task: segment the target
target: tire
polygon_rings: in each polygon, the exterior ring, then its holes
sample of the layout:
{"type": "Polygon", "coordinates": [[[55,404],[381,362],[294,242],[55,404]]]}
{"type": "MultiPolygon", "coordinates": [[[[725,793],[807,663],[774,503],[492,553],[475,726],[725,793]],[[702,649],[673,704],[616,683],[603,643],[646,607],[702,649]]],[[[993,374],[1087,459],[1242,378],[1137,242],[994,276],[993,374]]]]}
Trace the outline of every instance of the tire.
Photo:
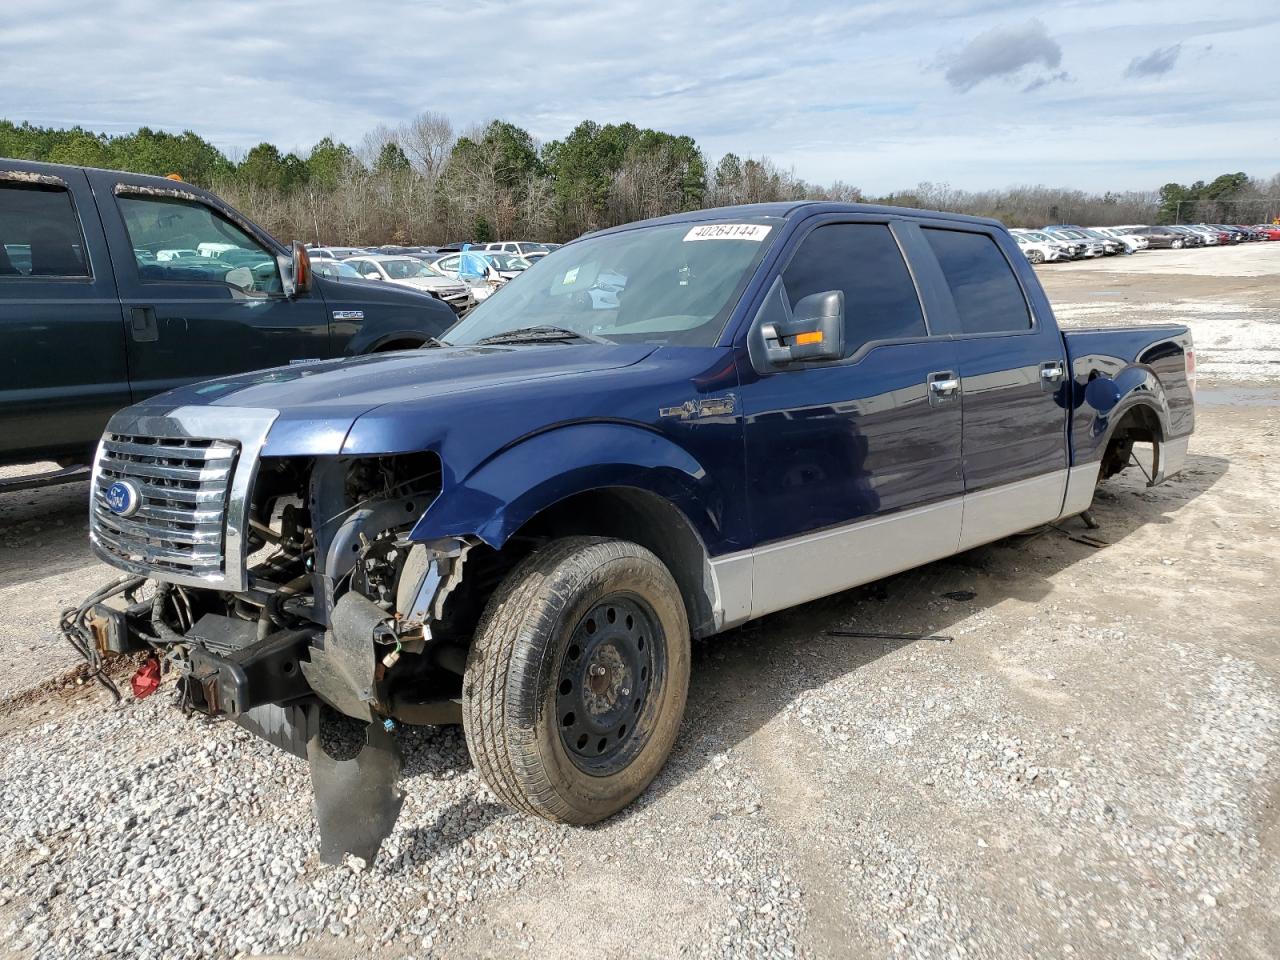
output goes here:
{"type": "Polygon", "coordinates": [[[612,815],[640,795],[661,769],[674,743],[684,712],[690,668],[690,630],[679,588],[668,570],[651,552],[631,542],[591,537],[572,537],[553,541],[530,555],[508,575],[486,607],[468,656],[463,683],[463,725],[470,756],[484,780],[503,803],[554,822],[588,825],[612,815]]]}
{"type": "Polygon", "coordinates": [[[1173,240],[1171,243],[1171,249],[1181,249],[1183,246],[1183,240],[1173,240]]]}
{"type": "Polygon", "coordinates": [[[1041,251],[1033,249],[1028,252],[1028,258],[1031,263],[1036,264],[1042,264],[1045,260],[1045,256],[1041,251]]]}

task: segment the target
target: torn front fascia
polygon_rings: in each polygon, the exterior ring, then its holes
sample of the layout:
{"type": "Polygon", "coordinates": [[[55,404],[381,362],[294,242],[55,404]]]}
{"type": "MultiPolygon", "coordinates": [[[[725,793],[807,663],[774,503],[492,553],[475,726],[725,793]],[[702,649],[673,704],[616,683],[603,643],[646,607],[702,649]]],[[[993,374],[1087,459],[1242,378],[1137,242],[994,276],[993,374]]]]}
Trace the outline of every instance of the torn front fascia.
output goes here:
{"type": "Polygon", "coordinates": [[[405,797],[398,784],[402,761],[397,739],[375,714],[384,710],[377,702],[377,648],[392,642],[397,652],[405,641],[420,645],[430,637],[429,620],[440,617],[448,595],[460,581],[462,567],[471,544],[461,539],[413,545],[403,567],[397,598],[398,617],[391,619],[384,610],[363,596],[350,590],[335,603],[322,648],[314,646],[302,670],[313,691],[341,712],[366,722],[366,743],[355,758],[339,762],[324,752],[317,734],[307,744],[322,862],[336,865],[347,852],[370,864],[397,821],[405,797]]]}
{"type": "MultiPolygon", "coordinates": [[[[233,720],[283,749],[309,760],[322,861],[334,865],[348,852],[371,863],[396,822],[405,798],[397,783],[403,763],[396,738],[382,722],[386,707],[376,701],[376,652],[380,646],[430,638],[430,622],[441,617],[449,593],[460,583],[464,561],[475,540],[452,539],[410,545],[396,598],[401,616],[394,617],[355,591],[344,594],[335,605],[320,646],[313,643],[292,658],[312,691],[340,711],[366,722],[366,743],[353,760],[334,760],[320,745],[318,705],[304,697],[285,704],[257,702],[284,692],[274,686],[259,691],[263,681],[276,676],[276,648],[292,651],[302,631],[281,631],[259,641],[250,640],[251,625],[241,624],[246,636],[214,655],[213,629],[228,618],[209,616],[194,625],[187,635],[199,646],[189,681],[208,685],[216,676],[220,681],[208,707],[219,712],[231,708],[233,720]],[[273,654],[266,675],[256,666],[259,653],[273,654]]],[[[141,641],[152,624],[150,600],[131,609],[127,626],[118,610],[111,613],[120,623],[105,622],[97,629],[99,645],[116,653],[149,645],[141,641]]],[[[305,691],[300,688],[287,691],[292,697],[305,691]]],[[[440,704],[428,704],[443,716],[440,704]]],[[[429,716],[419,704],[419,716],[429,716]]]]}
{"type": "Polygon", "coordinates": [[[381,723],[373,722],[366,727],[366,743],[354,759],[338,761],[323,751],[318,733],[306,745],[313,786],[316,818],[320,833],[320,860],[329,865],[339,864],[347,852],[369,864],[373,862],[383,841],[392,831],[403,805],[404,794],[398,785],[402,762],[397,740],[381,723]]]}
{"type": "Polygon", "coordinates": [[[463,538],[411,544],[396,592],[397,613],[393,616],[356,591],[347,591],[333,606],[322,644],[311,647],[310,662],[301,663],[303,673],[314,692],[341,713],[366,723],[389,711],[378,699],[379,663],[386,669],[392,668],[402,650],[419,654],[431,637],[430,622],[442,619],[445,601],[460,582],[465,559],[473,544],[463,538]]]}

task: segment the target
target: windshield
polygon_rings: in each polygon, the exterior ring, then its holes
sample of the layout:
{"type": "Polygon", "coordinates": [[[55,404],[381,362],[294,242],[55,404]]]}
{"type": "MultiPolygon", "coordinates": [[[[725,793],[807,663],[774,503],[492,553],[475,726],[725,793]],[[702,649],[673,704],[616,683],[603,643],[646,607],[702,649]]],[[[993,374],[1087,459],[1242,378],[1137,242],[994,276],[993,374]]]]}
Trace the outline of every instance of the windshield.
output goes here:
{"type": "Polygon", "coordinates": [[[379,261],[389,278],[396,280],[431,276],[435,275],[427,269],[426,263],[419,260],[411,258],[402,259],[386,259],[379,261]]]}
{"type": "Polygon", "coordinates": [[[1042,243],[1049,242],[1054,242],[1053,239],[1043,233],[1037,232],[1028,232],[1023,235],[1033,241],[1042,243]]]}
{"type": "Polygon", "coordinates": [[[500,271],[523,271],[529,267],[530,263],[521,257],[507,253],[495,252],[485,252],[484,257],[500,271]]]}
{"type": "Polygon", "coordinates": [[[359,272],[350,265],[346,263],[329,260],[318,262],[313,262],[312,266],[315,273],[327,277],[340,280],[361,278],[359,272]]]}
{"type": "Polygon", "coordinates": [[[449,344],[472,344],[494,335],[535,326],[553,326],[612,341],[707,346],[714,345],[743,289],[777,231],[778,220],[759,218],[751,222],[729,224],[685,223],[645,227],[578,241],[534,262],[517,281],[480,305],[444,338],[449,344]]]}

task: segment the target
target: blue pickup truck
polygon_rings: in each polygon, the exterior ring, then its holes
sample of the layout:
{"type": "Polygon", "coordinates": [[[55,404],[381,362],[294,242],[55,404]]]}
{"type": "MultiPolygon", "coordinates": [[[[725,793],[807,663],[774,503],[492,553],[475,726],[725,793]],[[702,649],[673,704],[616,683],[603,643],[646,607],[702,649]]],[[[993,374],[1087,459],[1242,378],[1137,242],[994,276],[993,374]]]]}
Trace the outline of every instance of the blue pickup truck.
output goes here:
{"type": "Polygon", "coordinates": [[[701,211],[596,232],[548,255],[446,333],[436,347],[269,370],[186,386],[116,414],[97,448],[90,532],[95,553],[129,575],[68,615],[63,625],[96,665],[113,653],[153,651],[133,683],[140,693],[155,688],[163,662],[183,707],[232,719],[311,762],[323,857],[372,856],[399,812],[397,724],[462,723],[475,766],[503,802],[554,821],[588,824],[620,810],[642,792],[664,763],[681,722],[690,670],[690,640],[1087,510],[1099,482],[1129,466],[1134,443],[1153,445],[1152,484],[1181,469],[1193,427],[1194,358],[1189,330],[1175,325],[1061,332],[1034,273],[998,221],[895,208],[802,201],[701,211]],[[321,720],[334,715],[362,721],[365,743],[355,759],[336,760],[322,749],[321,720]],[[114,591],[133,599],[125,608],[102,603],[114,591]]]}

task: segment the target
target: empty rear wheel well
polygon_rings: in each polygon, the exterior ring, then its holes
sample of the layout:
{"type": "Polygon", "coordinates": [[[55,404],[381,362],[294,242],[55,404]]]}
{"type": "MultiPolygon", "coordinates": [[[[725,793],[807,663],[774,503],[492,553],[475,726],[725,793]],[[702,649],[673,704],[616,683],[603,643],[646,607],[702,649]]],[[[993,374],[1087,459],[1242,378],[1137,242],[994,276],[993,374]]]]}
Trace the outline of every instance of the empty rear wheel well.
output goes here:
{"type": "Polygon", "coordinates": [[[1127,411],[1113,429],[1102,459],[1100,479],[1106,479],[1121,472],[1129,463],[1134,443],[1147,443],[1158,444],[1163,439],[1163,432],[1158,415],[1153,408],[1143,404],[1134,407],[1127,411]]]}

